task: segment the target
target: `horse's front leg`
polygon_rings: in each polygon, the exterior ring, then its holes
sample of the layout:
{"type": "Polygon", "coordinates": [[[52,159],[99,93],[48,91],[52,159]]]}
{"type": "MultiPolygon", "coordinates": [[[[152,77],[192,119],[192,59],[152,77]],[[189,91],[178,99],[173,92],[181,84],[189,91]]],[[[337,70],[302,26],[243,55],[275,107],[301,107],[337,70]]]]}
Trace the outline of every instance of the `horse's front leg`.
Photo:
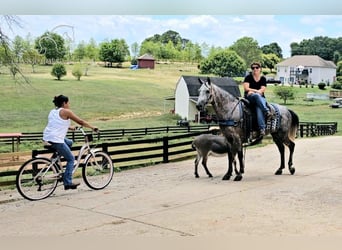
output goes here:
{"type": "Polygon", "coordinates": [[[233,163],[235,156],[236,155],[234,155],[230,152],[228,152],[228,170],[227,172],[222,179],[223,180],[229,180],[232,175],[233,167],[233,163]]]}
{"type": "Polygon", "coordinates": [[[282,171],[285,167],[285,147],[283,143],[278,140],[275,140],[275,142],[277,146],[280,153],[280,166],[276,172],[275,171],[275,175],[281,175],[282,173],[282,171]]]}
{"type": "MultiPolygon", "coordinates": [[[[242,179],[242,175],[244,172],[244,165],[243,156],[243,152],[244,151],[240,150],[238,152],[238,156],[240,167],[240,171],[238,171],[240,172],[236,171],[236,178],[235,176],[234,181],[241,181],[242,179]]],[[[236,160],[235,163],[236,165],[236,160]]]]}

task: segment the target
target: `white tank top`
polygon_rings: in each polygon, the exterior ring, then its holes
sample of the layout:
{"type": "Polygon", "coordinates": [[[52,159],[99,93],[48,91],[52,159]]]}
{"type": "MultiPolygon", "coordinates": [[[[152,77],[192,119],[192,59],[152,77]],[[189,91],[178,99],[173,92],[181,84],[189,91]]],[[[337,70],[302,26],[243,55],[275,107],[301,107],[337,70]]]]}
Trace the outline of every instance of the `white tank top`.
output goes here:
{"type": "Polygon", "coordinates": [[[70,119],[66,120],[62,119],[59,114],[62,109],[63,108],[58,108],[60,109],[55,109],[51,110],[48,116],[48,123],[43,133],[43,139],[44,141],[48,141],[56,143],[64,143],[64,139],[70,126],[70,119]]]}

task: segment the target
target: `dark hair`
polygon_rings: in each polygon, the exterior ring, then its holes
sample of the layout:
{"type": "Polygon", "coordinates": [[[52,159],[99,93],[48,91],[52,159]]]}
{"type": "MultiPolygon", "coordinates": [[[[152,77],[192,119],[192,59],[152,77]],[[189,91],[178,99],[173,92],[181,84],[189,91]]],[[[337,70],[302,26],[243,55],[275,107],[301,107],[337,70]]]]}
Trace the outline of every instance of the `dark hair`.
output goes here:
{"type": "Polygon", "coordinates": [[[55,105],[55,106],[59,108],[62,107],[63,103],[67,103],[69,101],[68,97],[63,95],[58,95],[60,96],[55,96],[53,100],[53,102],[55,105]]]}
{"type": "Polygon", "coordinates": [[[251,66],[258,66],[260,69],[262,67],[260,62],[254,62],[249,66],[253,67],[251,66]]]}

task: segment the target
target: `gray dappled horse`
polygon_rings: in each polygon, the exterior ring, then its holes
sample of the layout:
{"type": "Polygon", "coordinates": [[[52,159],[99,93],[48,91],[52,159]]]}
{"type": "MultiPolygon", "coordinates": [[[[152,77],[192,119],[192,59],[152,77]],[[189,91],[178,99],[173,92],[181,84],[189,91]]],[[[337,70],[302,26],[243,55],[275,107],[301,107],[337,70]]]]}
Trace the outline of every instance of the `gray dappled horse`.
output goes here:
{"type": "MultiPolygon", "coordinates": [[[[236,177],[234,181],[240,181],[244,172],[243,150],[244,144],[250,139],[251,122],[249,122],[252,113],[246,102],[239,98],[232,95],[211,82],[209,76],[205,82],[199,78],[201,85],[198,100],[196,106],[198,110],[203,110],[207,104],[211,104],[217,116],[222,134],[226,137],[228,145],[228,172],[224,175],[223,180],[229,180],[232,175],[232,171],[233,163],[237,153],[240,166],[240,172],[235,168],[236,177]]],[[[271,120],[267,122],[266,134],[271,134],[273,139],[279,150],[280,154],[280,166],[274,174],[281,175],[282,171],[285,167],[285,144],[289,149],[289,156],[288,167],[291,174],[295,173],[292,160],[295,147],[294,141],[299,124],[299,118],[294,112],[284,106],[273,103],[270,107],[274,116],[271,120]]]]}

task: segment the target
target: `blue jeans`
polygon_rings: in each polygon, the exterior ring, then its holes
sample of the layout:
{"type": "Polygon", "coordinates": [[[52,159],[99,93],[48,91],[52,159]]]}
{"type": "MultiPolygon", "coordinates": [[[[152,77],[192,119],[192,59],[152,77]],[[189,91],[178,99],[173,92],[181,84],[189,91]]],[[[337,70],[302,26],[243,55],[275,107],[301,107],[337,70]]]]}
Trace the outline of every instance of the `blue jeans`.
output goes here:
{"type": "Polygon", "coordinates": [[[66,167],[63,178],[64,185],[71,185],[72,183],[72,173],[74,165],[74,162],[75,158],[70,149],[72,145],[73,141],[69,139],[65,138],[64,141],[64,143],[55,143],[49,142],[53,145],[51,147],[57,151],[60,155],[64,157],[67,162],[66,167]]]}
{"type": "Polygon", "coordinates": [[[265,121],[265,115],[269,110],[266,104],[266,99],[259,94],[254,93],[252,94],[251,94],[246,97],[249,101],[251,105],[255,107],[257,116],[257,122],[260,130],[265,130],[266,126],[265,121]]]}

